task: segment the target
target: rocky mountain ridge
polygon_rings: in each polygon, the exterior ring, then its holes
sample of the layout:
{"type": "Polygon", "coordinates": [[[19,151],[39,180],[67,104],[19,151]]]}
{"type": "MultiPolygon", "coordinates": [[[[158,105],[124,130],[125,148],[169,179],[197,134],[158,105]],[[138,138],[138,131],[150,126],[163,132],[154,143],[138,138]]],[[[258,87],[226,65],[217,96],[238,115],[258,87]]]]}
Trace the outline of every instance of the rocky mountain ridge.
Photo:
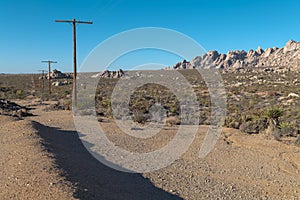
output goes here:
{"type": "MultiPolygon", "coordinates": [[[[291,71],[300,69],[300,43],[293,40],[289,40],[284,47],[280,48],[276,47],[270,48],[263,50],[260,46],[255,50],[249,50],[248,52],[241,50],[230,51],[226,54],[221,54],[217,51],[208,51],[205,55],[195,57],[194,59],[189,62],[185,60],[174,65],[172,69],[191,69],[200,67],[209,68],[215,68],[222,69],[225,71],[241,71],[248,70],[252,68],[274,68],[281,70],[286,70],[291,71]]],[[[268,69],[273,70],[275,69],[268,69]]]]}

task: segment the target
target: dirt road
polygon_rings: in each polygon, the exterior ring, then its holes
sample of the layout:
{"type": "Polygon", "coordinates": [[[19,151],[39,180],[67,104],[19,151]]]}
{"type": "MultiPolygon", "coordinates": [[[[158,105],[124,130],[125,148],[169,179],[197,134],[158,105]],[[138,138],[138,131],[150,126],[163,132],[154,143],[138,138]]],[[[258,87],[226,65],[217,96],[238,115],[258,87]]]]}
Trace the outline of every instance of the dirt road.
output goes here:
{"type": "MultiPolygon", "coordinates": [[[[247,199],[300,199],[300,148],[278,142],[263,135],[246,135],[232,129],[225,129],[214,150],[205,159],[199,159],[198,155],[207,127],[201,126],[193,143],[187,152],[178,160],[168,167],[154,172],[143,174],[132,174],[116,171],[102,164],[92,157],[84,147],[79,139],[74,127],[72,116],[69,111],[59,111],[43,112],[41,105],[31,111],[37,116],[29,117],[21,121],[16,121],[11,118],[0,116],[1,151],[0,198],[5,199],[121,199],[247,199]]],[[[114,123],[101,122],[101,126],[106,130],[109,137],[112,141],[125,148],[138,150],[144,148],[154,149],[160,147],[172,138],[174,129],[166,129],[160,133],[164,137],[158,137],[156,141],[146,141],[139,143],[134,140],[134,145],[116,128],[114,123]]]]}

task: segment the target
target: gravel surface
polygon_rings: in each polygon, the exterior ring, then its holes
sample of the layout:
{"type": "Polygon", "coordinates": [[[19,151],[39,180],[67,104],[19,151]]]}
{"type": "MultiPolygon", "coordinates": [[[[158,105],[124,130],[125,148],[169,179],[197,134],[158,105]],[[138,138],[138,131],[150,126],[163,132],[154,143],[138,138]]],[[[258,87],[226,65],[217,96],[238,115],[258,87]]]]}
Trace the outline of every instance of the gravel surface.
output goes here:
{"type": "Polygon", "coordinates": [[[58,199],[56,200],[65,199],[73,199],[73,188],[71,183],[65,180],[65,178],[61,175],[62,171],[55,166],[55,162],[53,158],[53,155],[45,151],[41,144],[42,140],[37,134],[37,132],[33,127],[33,122],[26,120],[17,120],[13,118],[5,116],[0,116],[0,133],[1,137],[0,144],[0,153],[1,151],[0,160],[0,199],[58,199]]]}
{"type": "MultiPolygon", "coordinates": [[[[141,174],[130,174],[113,170],[94,159],[83,146],[75,131],[72,116],[69,111],[59,111],[43,112],[43,106],[36,106],[37,110],[31,110],[37,116],[29,117],[21,121],[16,121],[8,117],[0,116],[1,124],[0,130],[1,136],[1,166],[0,199],[133,199],[269,199],[300,199],[300,148],[273,140],[264,135],[247,135],[232,129],[225,128],[215,148],[204,160],[197,157],[208,126],[201,126],[193,143],[185,154],[171,165],[158,171],[141,174]]],[[[137,152],[151,151],[161,147],[171,140],[176,131],[176,127],[166,128],[156,136],[150,139],[144,139],[138,142],[136,138],[129,137],[119,131],[114,123],[108,122],[99,123],[107,133],[108,138],[119,146],[137,152]]]]}

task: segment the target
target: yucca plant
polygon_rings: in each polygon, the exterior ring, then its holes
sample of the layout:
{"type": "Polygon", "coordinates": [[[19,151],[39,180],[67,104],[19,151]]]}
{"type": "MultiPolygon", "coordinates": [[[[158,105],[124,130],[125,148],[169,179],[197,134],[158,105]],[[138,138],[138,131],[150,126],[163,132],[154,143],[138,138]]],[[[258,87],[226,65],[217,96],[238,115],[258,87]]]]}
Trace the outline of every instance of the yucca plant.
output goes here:
{"type": "Polygon", "coordinates": [[[283,114],[283,110],[282,110],[278,108],[270,108],[266,110],[265,114],[267,118],[269,121],[269,125],[274,125],[272,126],[278,127],[279,125],[279,119],[283,114]]]}

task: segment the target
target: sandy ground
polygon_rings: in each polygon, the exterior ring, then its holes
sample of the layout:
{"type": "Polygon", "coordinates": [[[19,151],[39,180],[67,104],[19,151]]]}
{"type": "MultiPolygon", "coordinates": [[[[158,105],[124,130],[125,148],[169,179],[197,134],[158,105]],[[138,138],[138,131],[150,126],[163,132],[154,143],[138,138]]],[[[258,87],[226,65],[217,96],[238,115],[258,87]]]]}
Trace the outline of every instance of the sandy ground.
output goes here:
{"type": "Polygon", "coordinates": [[[48,153],[41,145],[42,140],[38,135],[37,130],[33,128],[35,122],[27,121],[29,120],[16,121],[12,118],[8,117],[0,116],[0,121],[1,125],[0,129],[1,139],[0,150],[1,154],[0,159],[0,199],[72,199],[72,195],[73,191],[71,183],[67,182],[63,176],[61,176],[62,171],[57,168],[52,154],[48,153]]]}
{"type": "MultiPolygon", "coordinates": [[[[300,148],[278,142],[263,135],[247,135],[232,129],[225,129],[214,150],[204,159],[198,158],[198,153],[202,143],[207,127],[201,126],[193,143],[187,152],[178,160],[169,166],[154,172],[142,174],[132,174],[116,171],[102,164],[92,157],[81,143],[75,130],[71,111],[58,111],[42,112],[42,106],[35,107],[32,111],[36,116],[17,121],[9,117],[0,116],[1,151],[0,162],[1,167],[0,178],[0,199],[124,199],[224,199],[300,199],[300,148]]],[[[173,136],[177,128],[167,128],[154,138],[140,142],[133,139],[129,139],[117,129],[114,123],[101,122],[101,126],[107,131],[108,137],[115,143],[124,148],[137,151],[150,150],[164,146],[173,136]]]]}

